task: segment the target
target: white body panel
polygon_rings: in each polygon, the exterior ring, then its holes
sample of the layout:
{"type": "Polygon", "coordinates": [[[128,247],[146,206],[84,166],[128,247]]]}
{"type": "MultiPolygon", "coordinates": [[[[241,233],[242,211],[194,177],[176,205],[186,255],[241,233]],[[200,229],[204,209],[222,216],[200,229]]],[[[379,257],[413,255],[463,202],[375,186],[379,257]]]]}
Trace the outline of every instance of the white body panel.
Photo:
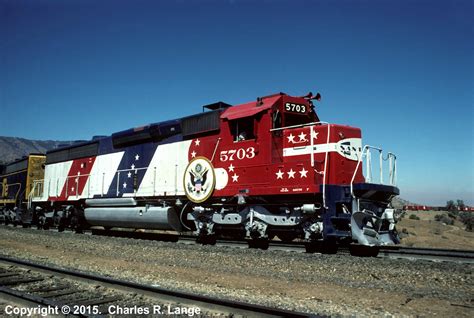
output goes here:
{"type": "Polygon", "coordinates": [[[83,190],[82,194],[75,196],[69,196],[67,200],[77,200],[85,198],[92,198],[96,195],[105,195],[108,191],[114,178],[117,174],[117,170],[120,163],[124,154],[123,150],[122,152],[112,153],[104,155],[97,156],[96,158],[89,177],[83,190]]]}
{"type": "Polygon", "coordinates": [[[122,196],[155,196],[178,195],[184,195],[183,180],[184,172],[188,163],[188,156],[189,150],[192,140],[162,145],[158,146],[147,170],[139,188],[136,194],[126,193],[122,196]]]}
{"type": "Polygon", "coordinates": [[[49,197],[56,197],[60,196],[66,182],[68,174],[72,165],[73,161],[69,161],[46,165],[45,170],[44,189],[43,194],[39,201],[47,201],[49,197]]]}

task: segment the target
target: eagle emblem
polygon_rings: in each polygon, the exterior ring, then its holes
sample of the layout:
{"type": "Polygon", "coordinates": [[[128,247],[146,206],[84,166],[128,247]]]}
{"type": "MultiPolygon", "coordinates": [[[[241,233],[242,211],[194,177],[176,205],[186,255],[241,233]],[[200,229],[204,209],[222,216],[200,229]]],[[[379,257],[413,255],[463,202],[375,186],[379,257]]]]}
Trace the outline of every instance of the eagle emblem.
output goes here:
{"type": "Polygon", "coordinates": [[[214,189],[216,181],[215,173],[211,162],[207,158],[203,157],[197,157],[190,161],[186,169],[184,175],[184,185],[185,193],[189,200],[193,202],[198,203],[202,202],[208,199],[212,193],[214,189]]]}

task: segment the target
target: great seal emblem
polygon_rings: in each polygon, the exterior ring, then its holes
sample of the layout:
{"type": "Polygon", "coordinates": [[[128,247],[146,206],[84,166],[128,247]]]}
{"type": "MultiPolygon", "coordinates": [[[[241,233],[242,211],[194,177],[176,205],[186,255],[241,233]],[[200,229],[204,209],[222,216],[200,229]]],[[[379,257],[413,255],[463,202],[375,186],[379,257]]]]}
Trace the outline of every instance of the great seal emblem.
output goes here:
{"type": "Polygon", "coordinates": [[[203,202],[209,198],[213,192],[216,184],[216,178],[213,166],[211,162],[207,158],[203,157],[197,157],[191,160],[185,170],[184,177],[184,187],[187,198],[191,201],[195,203],[199,203],[203,202]]]}

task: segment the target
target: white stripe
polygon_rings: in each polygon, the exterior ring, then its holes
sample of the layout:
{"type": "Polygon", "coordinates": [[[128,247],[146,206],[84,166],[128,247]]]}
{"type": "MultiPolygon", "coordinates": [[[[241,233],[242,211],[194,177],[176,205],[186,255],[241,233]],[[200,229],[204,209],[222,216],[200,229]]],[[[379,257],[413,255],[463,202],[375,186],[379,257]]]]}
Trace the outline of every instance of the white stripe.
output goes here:
{"type": "Polygon", "coordinates": [[[66,182],[67,177],[73,162],[74,161],[69,161],[65,162],[62,162],[46,165],[45,168],[44,187],[43,194],[40,200],[36,201],[47,201],[49,196],[52,197],[56,197],[60,196],[63,188],[66,182]]]}
{"type": "Polygon", "coordinates": [[[117,173],[118,168],[123,156],[125,152],[123,150],[122,152],[112,153],[107,154],[98,156],[96,158],[88,179],[83,190],[82,195],[76,196],[74,195],[67,198],[72,201],[84,198],[91,198],[95,195],[99,195],[106,194],[109,190],[111,184],[117,173]]]}
{"type": "Polygon", "coordinates": [[[163,196],[166,192],[166,195],[184,195],[183,178],[185,169],[188,163],[188,158],[189,148],[192,141],[188,139],[188,141],[159,145],[156,150],[139,188],[136,194],[130,193],[125,193],[124,196],[163,196]]]}
{"type": "MultiPolygon", "coordinates": [[[[309,155],[311,154],[311,147],[309,144],[308,146],[292,147],[283,149],[283,156],[286,157],[294,156],[309,155]]],[[[324,153],[329,152],[333,152],[337,151],[336,146],[337,148],[337,143],[331,143],[327,144],[318,144],[313,146],[314,152],[314,154],[324,153]]]]}
{"type": "MultiPolygon", "coordinates": [[[[328,152],[337,152],[342,156],[350,160],[358,161],[362,153],[362,143],[361,138],[347,138],[335,143],[323,144],[319,144],[313,145],[313,154],[319,154],[328,152]]],[[[311,155],[311,145],[306,146],[294,147],[283,148],[283,156],[286,157],[307,155],[311,155]]]]}

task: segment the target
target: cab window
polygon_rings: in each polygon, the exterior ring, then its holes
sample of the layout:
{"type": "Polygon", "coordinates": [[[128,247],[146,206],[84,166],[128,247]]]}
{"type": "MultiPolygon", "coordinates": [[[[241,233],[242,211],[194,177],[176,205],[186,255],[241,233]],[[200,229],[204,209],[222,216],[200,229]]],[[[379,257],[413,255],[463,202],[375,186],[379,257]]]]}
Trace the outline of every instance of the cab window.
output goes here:
{"type": "Polygon", "coordinates": [[[234,141],[237,142],[251,139],[255,139],[255,135],[254,118],[248,117],[250,118],[243,118],[236,120],[231,121],[230,124],[231,133],[234,141]]]}
{"type": "Polygon", "coordinates": [[[274,129],[281,128],[282,126],[282,118],[281,114],[279,110],[277,110],[273,113],[272,118],[272,128],[274,129]]]}

